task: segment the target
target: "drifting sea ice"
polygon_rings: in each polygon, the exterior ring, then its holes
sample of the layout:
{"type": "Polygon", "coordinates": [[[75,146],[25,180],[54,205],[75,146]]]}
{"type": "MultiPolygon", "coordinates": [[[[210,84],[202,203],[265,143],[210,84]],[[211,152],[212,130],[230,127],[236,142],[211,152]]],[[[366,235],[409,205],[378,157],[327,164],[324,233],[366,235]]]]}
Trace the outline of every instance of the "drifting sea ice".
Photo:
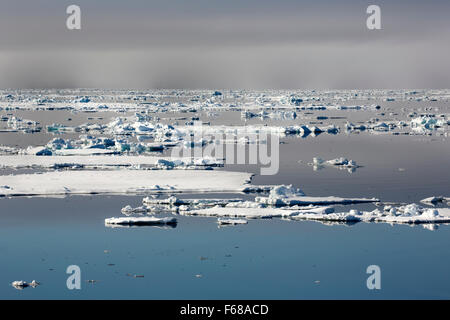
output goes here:
{"type": "Polygon", "coordinates": [[[429,209],[423,208],[415,204],[410,204],[398,207],[387,206],[382,210],[377,209],[364,212],[353,209],[347,212],[335,212],[334,207],[322,207],[312,206],[308,208],[288,209],[268,207],[264,208],[239,208],[217,207],[181,212],[182,215],[213,217],[226,217],[254,219],[281,218],[295,220],[308,220],[338,222],[377,222],[407,224],[423,224],[450,223],[450,208],[429,209]]]}
{"type": "Polygon", "coordinates": [[[22,290],[25,288],[30,287],[34,288],[41,284],[35,280],[29,283],[25,281],[20,280],[18,281],[13,281],[11,284],[14,288],[18,290],[22,290]]]}
{"type": "Polygon", "coordinates": [[[450,209],[431,209],[423,208],[415,204],[411,204],[399,207],[387,206],[382,210],[377,209],[367,212],[362,212],[358,210],[351,210],[348,212],[334,213],[325,215],[321,214],[317,215],[313,215],[308,213],[295,215],[294,219],[316,220],[327,221],[356,222],[377,222],[394,223],[413,224],[436,223],[445,223],[450,222],[450,209]]]}
{"type": "Polygon", "coordinates": [[[313,166],[313,170],[316,171],[323,169],[326,166],[336,167],[340,169],[344,169],[348,170],[349,173],[354,173],[357,168],[362,167],[353,160],[349,160],[346,158],[342,157],[330,160],[324,160],[320,158],[316,157],[314,157],[312,163],[309,164],[313,166]]]}
{"type": "Polygon", "coordinates": [[[221,225],[230,225],[247,224],[248,222],[248,221],[244,219],[231,219],[219,218],[217,221],[218,224],[221,225]]]}
{"type": "Polygon", "coordinates": [[[147,225],[172,225],[178,223],[175,217],[169,217],[159,218],[151,216],[144,216],[140,217],[129,217],[109,218],[105,219],[105,226],[112,225],[134,225],[138,226],[147,225]]]}
{"type": "Polygon", "coordinates": [[[127,205],[121,209],[121,213],[127,216],[129,216],[135,214],[140,214],[142,215],[147,213],[148,211],[147,207],[145,207],[143,206],[134,208],[129,205],[127,205]]]}
{"type": "Polygon", "coordinates": [[[2,176],[2,183],[9,188],[0,188],[0,196],[48,196],[82,194],[132,194],[178,192],[240,192],[250,180],[252,174],[243,172],[215,171],[169,170],[124,170],[102,171],[83,171],[76,171],[47,172],[43,173],[11,175],[2,176]]]}
{"type": "Polygon", "coordinates": [[[443,119],[438,119],[433,116],[431,116],[427,115],[422,117],[414,118],[410,123],[412,129],[419,132],[424,132],[428,130],[433,130],[442,127],[448,123],[443,119]]]}

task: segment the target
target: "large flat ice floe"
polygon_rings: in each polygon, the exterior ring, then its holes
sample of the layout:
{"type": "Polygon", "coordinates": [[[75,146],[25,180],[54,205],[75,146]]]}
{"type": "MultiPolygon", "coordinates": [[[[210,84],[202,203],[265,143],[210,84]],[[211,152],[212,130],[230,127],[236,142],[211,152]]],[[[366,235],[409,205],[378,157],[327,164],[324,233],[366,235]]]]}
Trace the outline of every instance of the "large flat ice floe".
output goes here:
{"type": "Polygon", "coordinates": [[[193,192],[240,192],[250,180],[252,174],[243,172],[209,171],[174,170],[167,171],[163,170],[114,170],[110,171],[72,171],[50,172],[35,174],[29,174],[9,175],[1,177],[0,196],[51,196],[81,194],[129,194],[193,192]]]}
{"type": "Polygon", "coordinates": [[[302,214],[325,215],[334,212],[334,208],[330,207],[313,207],[294,210],[286,210],[278,208],[247,208],[225,207],[214,207],[200,210],[184,211],[181,212],[182,215],[192,215],[199,216],[241,218],[254,219],[275,218],[282,218],[293,217],[302,214]]]}

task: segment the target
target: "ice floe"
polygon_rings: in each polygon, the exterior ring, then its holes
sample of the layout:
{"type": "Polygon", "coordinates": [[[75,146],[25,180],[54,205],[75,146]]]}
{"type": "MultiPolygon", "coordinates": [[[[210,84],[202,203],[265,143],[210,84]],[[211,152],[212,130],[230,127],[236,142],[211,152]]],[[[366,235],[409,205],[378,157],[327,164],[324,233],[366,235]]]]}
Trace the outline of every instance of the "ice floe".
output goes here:
{"type": "Polygon", "coordinates": [[[220,217],[255,219],[283,218],[294,217],[300,214],[307,214],[322,215],[334,212],[334,208],[329,206],[325,207],[310,206],[305,208],[297,208],[296,210],[268,207],[261,208],[243,207],[215,207],[197,210],[196,209],[180,212],[180,214],[190,216],[220,217]]]}
{"type": "Polygon", "coordinates": [[[22,290],[25,288],[30,287],[34,288],[41,284],[35,280],[34,280],[29,283],[25,281],[21,280],[17,280],[19,281],[13,281],[11,284],[15,289],[22,290]]]}
{"type": "Polygon", "coordinates": [[[413,130],[415,130],[419,132],[424,132],[428,130],[433,130],[445,126],[443,125],[447,125],[447,121],[443,119],[438,119],[434,116],[426,115],[426,116],[415,118],[411,120],[410,124],[413,130]]]}
{"type": "Polygon", "coordinates": [[[312,163],[309,164],[313,166],[314,171],[316,171],[320,170],[326,166],[332,166],[336,167],[340,169],[344,169],[351,173],[355,172],[355,170],[361,166],[357,164],[354,160],[349,160],[346,158],[342,157],[330,160],[324,160],[320,158],[316,157],[314,157],[312,163]]]}
{"type": "Polygon", "coordinates": [[[280,218],[296,220],[308,220],[338,222],[376,222],[406,224],[421,224],[450,223],[450,208],[429,209],[421,207],[415,204],[411,204],[398,207],[387,206],[382,210],[376,209],[372,211],[361,211],[353,209],[347,212],[335,212],[335,208],[327,206],[323,207],[319,206],[312,206],[304,208],[289,209],[268,207],[264,208],[239,208],[217,207],[180,212],[181,215],[215,217],[226,217],[252,219],[257,219],[280,218]]]}
{"type": "Polygon", "coordinates": [[[138,226],[143,225],[167,225],[176,224],[177,222],[176,218],[170,217],[159,218],[152,216],[143,216],[141,217],[127,217],[109,218],[105,219],[105,225],[134,225],[138,226]]]}
{"type": "Polygon", "coordinates": [[[217,221],[218,224],[221,225],[232,225],[247,224],[248,222],[247,220],[243,219],[233,219],[219,218],[217,221]]]}
{"type": "Polygon", "coordinates": [[[250,180],[252,174],[242,172],[208,171],[174,170],[167,171],[157,170],[125,170],[87,171],[73,171],[49,172],[30,174],[6,175],[2,177],[2,184],[8,186],[8,189],[0,188],[0,196],[42,196],[88,194],[134,194],[178,192],[240,192],[250,180]]]}

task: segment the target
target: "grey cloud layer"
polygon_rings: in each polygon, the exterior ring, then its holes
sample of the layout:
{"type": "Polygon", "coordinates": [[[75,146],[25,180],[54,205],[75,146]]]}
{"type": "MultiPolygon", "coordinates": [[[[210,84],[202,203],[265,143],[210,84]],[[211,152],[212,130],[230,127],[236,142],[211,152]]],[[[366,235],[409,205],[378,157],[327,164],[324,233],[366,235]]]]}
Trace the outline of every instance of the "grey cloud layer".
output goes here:
{"type": "Polygon", "coordinates": [[[450,78],[449,39],[450,23],[444,12],[449,7],[448,2],[432,1],[426,5],[409,2],[409,6],[382,4],[382,31],[368,31],[365,27],[365,1],[344,1],[342,6],[330,1],[321,3],[286,1],[262,1],[258,8],[255,1],[228,2],[228,6],[210,1],[193,1],[191,6],[174,1],[172,7],[166,2],[155,2],[151,9],[151,2],[136,1],[125,7],[121,2],[113,1],[103,11],[99,3],[81,1],[83,23],[81,32],[65,30],[65,7],[70,4],[47,0],[41,2],[47,10],[37,6],[25,11],[25,3],[20,0],[8,9],[2,4],[0,18],[0,78],[0,87],[57,87],[170,88],[364,88],[448,87],[450,78]]]}

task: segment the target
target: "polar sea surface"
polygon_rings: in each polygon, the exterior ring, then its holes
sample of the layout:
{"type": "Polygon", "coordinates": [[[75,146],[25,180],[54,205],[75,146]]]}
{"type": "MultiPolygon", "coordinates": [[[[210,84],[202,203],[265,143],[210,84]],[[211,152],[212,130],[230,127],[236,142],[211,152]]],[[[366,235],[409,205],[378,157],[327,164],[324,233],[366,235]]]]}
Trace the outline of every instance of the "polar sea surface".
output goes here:
{"type": "MultiPolygon", "coordinates": [[[[176,216],[176,226],[137,226],[112,228],[105,225],[105,219],[122,216],[121,209],[128,205],[134,208],[141,206],[151,188],[140,194],[67,195],[30,197],[0,197],[0,298],[7,299],[450,299],[450,267],[450,224],[402,224],[311,221],[274,218],[270,219],[248,219],[248,223],[232,226],[219,226],[215,217],[206,217],[156,213],[155,216],[176,216]],[[366,286],[368,265],[378,265],[381,270],[381,290],[369,290],[366,286]],[[81,290],[68,290],[66,267],[77,264],[81,270],[81,290]],[[10,285],[15,280],[38,281],[40,285],[19,290],[10,285]]],[[[160,123],[183,126],[195,117],[206,123],[228,126],[263,125],[282,127],[306,125],[324,128],[334,124],[340,131],[333,134],[326,132],[317,135],[289,134],[280,136],[280,169],[276,175],[260,176],[260,165],[228,165],[210,168],[213,172],[226,171],[254,173],[251,185],[291,185],[302,190],[307,196],[380,199],[381,204],[335,205],[336,212],[347,212],[351,209],[368,212],[384,206],[419,205],[425,208],[448,208],[448,203],[424,204],[420,200],[433,196],[450,197],[449,143],[450,91],[348,91],[326,92],[305,91],[291,92],[268,91],[264,92],[222,91],[220,96],[211,91],[158,91],[144,92],[116,91],[37,91],[3,90],[0,102],[0,148],[0,188],[3,176],[29,175],[38,172],[83,172],[86,168],[22,168],[1,162],[2,155],[19,159],[27,148],[43,146],[54,138],[71,139],[74,145],[86,134],[119,140],[117,133],[109,128],[86,131],[85,123],[107,125],[120,116],[134,121],[135,113],[145,111],[146,125],[160,123]],[[313,167],[313,157],[328,160],[340,157],[352,159],[360,166],[352,170],[333,166],[313,167]],[[14,117],[36,121],[25,128],[19,121],[6,121],[14,117]],[[56,123],[71,128],[57,132],[47,127],[56,123]],[[426,119],[427,124],[418,128],[410,121],[417,118],[426,119]],[[366,130],[345,129],[348,123],[366,126],[366,130]],[[389,130],[374,129],[378,123],[388,124],[389,130]],[[254,114],[245,119],[243,111],[254,114]],[[356,105],[362,108],[341,108],[356,105]],[[296,112],[294,119],[287,112],[296,112]],[[264,110],[271,116],[261,116],[264,110]]],[[[191,190],[175,195],[181,199],[240,199],[253,201],[256,195],[233,191],[208,193],[191,190]]],[[[131,150],[127,156],[169,157],[170,151],[140,153],[133,149],[140,137],[133,132],[127,136],[131,150]]],[[[153,197],[164,199],[170,196],[170,187],[165,192],[153,197]]],[[[156,134],[149,141],[161,142],[156,134]]]]}

